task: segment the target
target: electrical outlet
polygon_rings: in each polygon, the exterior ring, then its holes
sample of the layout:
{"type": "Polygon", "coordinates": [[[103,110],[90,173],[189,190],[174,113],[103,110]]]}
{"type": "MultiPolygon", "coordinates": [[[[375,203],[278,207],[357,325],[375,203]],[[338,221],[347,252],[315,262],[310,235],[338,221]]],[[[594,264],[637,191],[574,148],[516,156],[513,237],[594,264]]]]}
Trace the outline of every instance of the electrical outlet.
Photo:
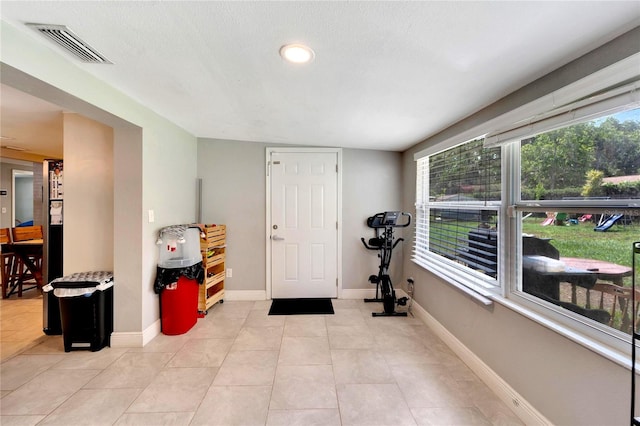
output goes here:
{"type": "Polygon", "coordinates": [[[3,213],[1,214],[6,214],[7,210],[6,207],[2,207],[1,212],[3,213]]]}
{"type": "Polygon", "coordinates": [[[149,223],[153,223],[155,221],[155,217],[154,210],[148,210],[148,221],[149,223]]]}
{"type": "Polygon", "coordinates": [[[229,267],[226,271],[226,276],[227,278],[231,278],[232,276],[232,269],[230,268],[229,267]]]}

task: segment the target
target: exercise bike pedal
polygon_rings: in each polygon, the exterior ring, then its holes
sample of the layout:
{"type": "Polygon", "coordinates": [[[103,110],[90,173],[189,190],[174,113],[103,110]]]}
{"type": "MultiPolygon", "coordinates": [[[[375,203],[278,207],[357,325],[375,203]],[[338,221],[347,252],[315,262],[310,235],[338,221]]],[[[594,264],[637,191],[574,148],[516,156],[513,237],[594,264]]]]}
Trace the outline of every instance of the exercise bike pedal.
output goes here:
{"type": "Polygon", "coordinates": [[[380,281],[378,276],[376,275],[370,275],[369,279],[367,280],[373,284],[377,284],[380,281]]]}

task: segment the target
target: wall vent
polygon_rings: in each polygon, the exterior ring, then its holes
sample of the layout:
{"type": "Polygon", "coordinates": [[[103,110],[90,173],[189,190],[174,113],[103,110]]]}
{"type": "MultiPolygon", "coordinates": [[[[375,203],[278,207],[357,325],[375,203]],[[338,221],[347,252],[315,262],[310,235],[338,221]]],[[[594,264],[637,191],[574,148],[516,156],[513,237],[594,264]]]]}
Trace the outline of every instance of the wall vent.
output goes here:
{"type": "Polygon", "coordinates": [[[56,43],[82,61],[89,63],[96,63],[113,64],[111,62],[89,45],[78,37],[71,29],[63,25],[55,25],[31,23],[25,24],[56,43]]]}

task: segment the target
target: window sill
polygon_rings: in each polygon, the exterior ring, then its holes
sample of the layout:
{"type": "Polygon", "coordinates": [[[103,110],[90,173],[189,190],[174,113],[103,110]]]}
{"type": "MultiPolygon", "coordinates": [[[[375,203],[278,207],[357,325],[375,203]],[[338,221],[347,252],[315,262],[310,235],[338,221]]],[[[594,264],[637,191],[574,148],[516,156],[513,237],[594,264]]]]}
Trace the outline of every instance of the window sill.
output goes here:
{"type": "Polygon", "coordinates": [[[494,304],[491,298],[494,295],[487,290],[464,280],[453,277],[453,273],[445,266],[442,267],[427,263],[414,258],[412,261],[418,265],[444,280],[457,289],[471,297],[475,300],[487,306],[494,304]]]}
{"type": "MultiPolygon", "coordinates": [[[[513,300],[497,295],[491,295],[492,300],[557,333],[611,361],[627,369],[631,370],[631,357],[630,353],[631,343],[627,342],[630,351],[625,352],[622,348],[617,348],[595,339],[582,332],[553,320],[548,317],[513,300]]],[[[623,343],[621,339],[611,336],[610,338],[615,340],[622,346],[623,343]]],[[[640,372],[640,365],[635,371],[640,372]]]]}

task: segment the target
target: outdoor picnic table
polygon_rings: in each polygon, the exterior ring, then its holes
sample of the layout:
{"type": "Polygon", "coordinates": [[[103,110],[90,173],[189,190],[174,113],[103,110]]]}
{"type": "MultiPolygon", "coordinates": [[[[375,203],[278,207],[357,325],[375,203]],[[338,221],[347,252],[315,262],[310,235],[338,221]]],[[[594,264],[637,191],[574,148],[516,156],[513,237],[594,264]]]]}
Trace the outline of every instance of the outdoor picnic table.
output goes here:
{"type": "Polygon", "coordinates": [[[623,278],[631,275],[632,269],[626,266],[600,260],[581,258],[561,257],[560,260],[564,262],[567,266],[577,269],[584,270],[594,273],[598,280],[610,281],[614,284],[621,286],[623,285],[623,278]]]}

